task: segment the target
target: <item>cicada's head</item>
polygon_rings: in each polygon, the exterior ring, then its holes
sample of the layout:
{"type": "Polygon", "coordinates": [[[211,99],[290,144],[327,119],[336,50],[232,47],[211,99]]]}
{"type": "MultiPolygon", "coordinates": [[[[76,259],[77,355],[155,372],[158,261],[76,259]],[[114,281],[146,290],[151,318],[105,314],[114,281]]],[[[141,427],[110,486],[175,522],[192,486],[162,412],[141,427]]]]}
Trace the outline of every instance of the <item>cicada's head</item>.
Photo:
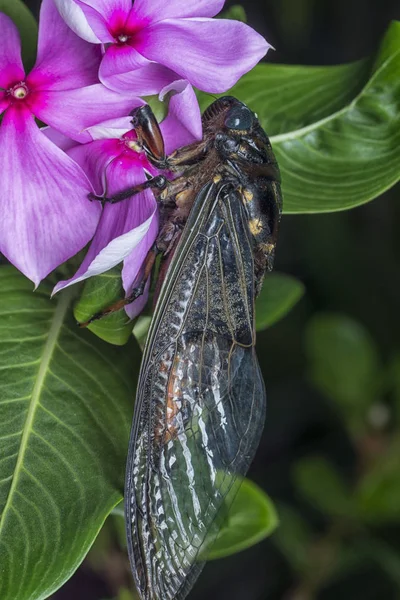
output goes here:
{"type": "Polygon", "coordinates": [[[206,132],[215,132],[225,130],[231,130],[243,133],[250,133],[254,122],[256,118],[255,114],[244,104],[232,96],[225,96],[218,99],[209,106],[203,114],[203,126],[206,132]]]}
{"type": "Polygon", "coordinates": [[[257,115],[238,99],[230,96],[224,96],[211,104],[203,114],[204,137],[209,138],[214,138],[218,150],[223,157],[235,159],[240,158],[252,162],[261,163],[270,162],[273,156],[269,140],[259,122],[257,115]]]}

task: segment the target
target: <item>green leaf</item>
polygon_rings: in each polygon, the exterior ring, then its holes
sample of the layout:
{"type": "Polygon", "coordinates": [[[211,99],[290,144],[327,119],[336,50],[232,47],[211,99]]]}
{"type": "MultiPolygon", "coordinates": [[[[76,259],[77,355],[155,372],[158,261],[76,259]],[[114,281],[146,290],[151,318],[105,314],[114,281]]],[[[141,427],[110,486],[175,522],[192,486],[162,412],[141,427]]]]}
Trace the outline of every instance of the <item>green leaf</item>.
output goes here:
{"type": "Polygon", "coordinates": [[[386,449],[385,454],[371,466],[359,483],[355,497],[360,515],[364,521],[370,524],[381,524],[387,522],[398,522],[400,518],[400,470],[399,459],[400,445],[398,440],[395,440],[390,447],[386,449]]]}
{"type": "Polygon", "coordinates": [[[139,600],[137,594],[134,594],[127,589],[121,589],[119,592],[118,596],[118,600],[139,600]]]}
{"type": "MultiPolygon", "coordinates": [[[[121,281],[121,270],[118,266],[102,274],[86,280],[82,294],[74,308],[74,316],[78,322],[85,322],[97,312],[111,305],[125,296],[121,281]]],[[[88,326],[89,330],[102,339],[110,343],[118,345],[125,345],[131,336],[133,324],[123,309],[96,321],[88,326]]]]}
{"type": "Polygon", "coordinates": [[[256,329],[259,331],[269,327],[284,317],[291,310],[304,294],[305,289],[302,283],[293,277],[279,273],[271,273],[266,276],[262,290],[256,301],[256,329]]]}
{"type": "Polygon", "coordinates": [[[365,419],[367,410],[376,398],[377,392],[380,386],[380,365],[375,345],[369,334],[362,325],[343,315],[326,313],[317,315],[309,321],[306,331],[306,352],[308,357],[310,376],[314,384],[323,392],[335,400],[346,414],[356,425],[365,419]]]}
{"type": "Polygon", "coordinates": [[[151,317],[146,315],[139,315],[138,319],[136,320],[135,325],[133,329],[133,333],[141,349],[143,350],[147,337],[147,336],[151,322],[151,317]]]}
{"type": "MultiPolygon", "coordinates": [[[[281,169],[285,213],[312,213],[342,210],[362,204],[378,196],[398,182],[400,173],[400,22],[393,22],[384,38],[380,52],[373,59],[332,67],[306,67],[262,64],[243,77],[229,93],[248,104],[258,115],[262,125],[269,135],[281,169]]],[[[203,110],[213,100],[209,95],[201,94],[200,99],[203,110]]]]}
{"type": "Polygon", "coordinates": [[[389,388],[392,393],[395,404],[396,417],[399,424],[400,420],[400,354],[395,354],[390,363],[387,371],[387,383],[389,388]]]}
{"type": "Polygon", "coordinates": [[[31,283],[11,267],[1,266],[0,271],[0,568],[0,599],[5,600],[40,600],[49,596],[69,578],[82,561],[111,510],[122,498],[125,459],[130,427],[135,386],[141,354],[133,337],[129,345],[121,349],[112,347],[76,326],[70,308],[74,287],[62,292],[56,300],[49,300],[52,286],[44,283],[34,294],[31,283]]]}
{"type": "Polygon", "coordinates": [[[161,123],[168,114],[168,95],[165,101],[161,101],[157,95],[148,96],[143,99],[148,103],[152,110],[158,122],[161,123]]]}
{"type": "Polygon", "coordinates": [[[400,557],[397,549],[392,547],[389,543],[375,537],[370,536],[357,548],[359,556],[363,559],[374,560],[396,585],[400,589],[400,557]]]}
{"type": "Polygon", "coordinates": [[[218,17],[225,19],[238,20],[236,21],[247,22],[246,12],[243,6],[239,4],[236,4],[231,6],[226,10],[221,13],[218,17]]]}
{"type": "Polygon", "coordinates": [[[224,557],[241,551],[261,541],[273,533],[278,524],[278,517],[275,509],[269,497],[254,483],[247,479],[244,479],[229,511],[228,519],[217,536],[216,540],[207,556],[207,560],[211,560],[224,557]]]}
{"type": "Polygon", "coordinates": [[[273,537],[273,541],[280,549],[296,572],[303,573],[309,569],[310,563],[309,549],[313,540],[313,533],[309,527],[308,523],[291,507],[284,505],[279,505],[278,510],[280,519],[279,526],[273,537]]]}
{"type": "Polygon", "coordinates": [[[22,43],[22,57],[27,73],[35,63],[38,31],[37,23],[34,17],[22,0],[0,0],[0,11],[6,14],[13,20],[19,31],[22,43]]]}
{"type": "Polygon", "coordinates": [[[331,464],[324,459],[318,457],[314,458],[307,458],[300,461],[295,465],[294,474],[295,481],[299,489],[312,505],[326,513],[333,516],[350,516],[353,511],[353,507],[350,492],[345,486],[339,475],[331,464]]]}

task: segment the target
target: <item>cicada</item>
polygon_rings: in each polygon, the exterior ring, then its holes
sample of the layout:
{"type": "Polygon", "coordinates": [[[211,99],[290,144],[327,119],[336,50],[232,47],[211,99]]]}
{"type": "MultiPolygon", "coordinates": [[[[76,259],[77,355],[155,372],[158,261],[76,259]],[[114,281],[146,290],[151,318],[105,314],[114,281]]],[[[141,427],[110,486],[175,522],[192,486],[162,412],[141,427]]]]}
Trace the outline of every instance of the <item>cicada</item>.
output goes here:
{"type": "Polygon", "coordinates": [[[162,171],[179,174],[173,180],[161,175],[107,200],[117,202],[146,187],[152,188],[159,203],[161,218],[159,235],[145,262],[142,283],[125,302],[133,301],[143,291],[157,255],[162,254],[155,309],[142,359],[126,472],[125,509],[129,556],[138,593],[143,600],[180,600],[185,598],[201,570],[207,550],[212,543],[257,449],[265,420],[266,392],[255,351],[255,299],[261,288],[265,273],[272,268],[282,205],[279,170],[268,138],[254,113],[234,97],[224,97],[215,101],[203,114],[203,139],[165,156],[162,133],[149,106],[134,110],[132,121],[141,147],[152,164],[162,171]]]}

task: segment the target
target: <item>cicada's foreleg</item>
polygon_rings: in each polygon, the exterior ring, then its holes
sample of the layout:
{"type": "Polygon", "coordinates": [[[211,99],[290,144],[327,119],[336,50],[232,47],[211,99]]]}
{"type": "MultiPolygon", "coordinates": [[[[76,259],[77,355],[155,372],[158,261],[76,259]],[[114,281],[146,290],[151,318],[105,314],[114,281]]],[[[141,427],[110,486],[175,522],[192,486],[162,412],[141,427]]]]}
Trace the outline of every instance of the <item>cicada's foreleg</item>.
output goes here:
{"type": "Polygon", "coordinates": [[[78,323],[81,328],[86,327],[93,322],[120,310],[140,297],[144,292],[147,283],[150,277],[156,258],[160,251],[155,245],[150,250],[147,255],[144,262],[143,275],[140,285],[132,289],[131,293],[126,297],[117,301],[113,304],[96,313],[87,321],[78,323]]]}
{"type": "Polygon", "coordinates": [[[161,131],[156,118],[150,107],[146,105],[135,109],[132,113],[132,123],[138,138],[138,142],[146,153],[147,157],[153,165],[162,170],[178,171],[179,167],[192,165],[205,158],[207,150],[207,143],[204,141],[198,141],[173,151],[170,155],[166,156],[164,143],[161,131]]]}
{"type": "Polygon", "coordinates": [[[167,168],[173,171],[179,171],[179,167],[189,166],[195,164],[204,159],[207,155],[208,145],[204,140],[195,142],[192,144],[179,148],[173,152],[166,158],[167,168]]]}
{"type": "Polygon", "coordinates": [[[164,175],[158,175],[145,182],[132,187],[122,191],[110,197],[91,194],[88,195],[89,200],[95,200],[99,201],[103,203],[108,203],[115,204],[127,199],[147,189],[163,190],[167,185],[168,181],[164,175]]]}
{"type": "Polygon", "coordinates": [[[158,122],[150,106],[145,105],[137,108],[131,112],[132,120],[131,122],[137,136],[139,145],[142,147],[151,163],[161,169],[167,169],[164,141],[158,122]]]}

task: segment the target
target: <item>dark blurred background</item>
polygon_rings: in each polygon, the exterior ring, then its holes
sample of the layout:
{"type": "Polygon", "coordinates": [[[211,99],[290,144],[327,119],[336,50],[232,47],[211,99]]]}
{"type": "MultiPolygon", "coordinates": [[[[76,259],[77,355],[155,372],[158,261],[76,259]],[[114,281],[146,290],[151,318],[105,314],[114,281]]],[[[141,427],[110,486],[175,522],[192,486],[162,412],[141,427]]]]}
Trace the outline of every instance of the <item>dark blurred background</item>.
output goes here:
{"type": "MultiPolygon", "coordinates": [[[[285,319],[258,336],[258,348],[268,392],[269,412],[264,437],[249,475],[273,498],[280,514],[281,528],[269,539],[240,554],[208,564],[189,599],[254,600],[388,600],[400,598],[400,388],[400,233],[399,186],[377,200],[351,211],[324,215],[283,216],[275,270],[298,277],[306,287],[305,297],[285,319]]],[[[391,19],[400,19],[400,0],[243,0],[249,21],[277,50],[269,53],[267,60],[280,63],[329,65],[356,60],[375,51],[391,19]]],[[[54,596],[54,600],[104,600],[112,598],[127,600],[135,598],[127,567],[122,534],[116,519],[109,521],[91,553],[76,575],[54,596]]],[[[25,0],[29,7],[37,13],[40,0],[25,0]]]]}

